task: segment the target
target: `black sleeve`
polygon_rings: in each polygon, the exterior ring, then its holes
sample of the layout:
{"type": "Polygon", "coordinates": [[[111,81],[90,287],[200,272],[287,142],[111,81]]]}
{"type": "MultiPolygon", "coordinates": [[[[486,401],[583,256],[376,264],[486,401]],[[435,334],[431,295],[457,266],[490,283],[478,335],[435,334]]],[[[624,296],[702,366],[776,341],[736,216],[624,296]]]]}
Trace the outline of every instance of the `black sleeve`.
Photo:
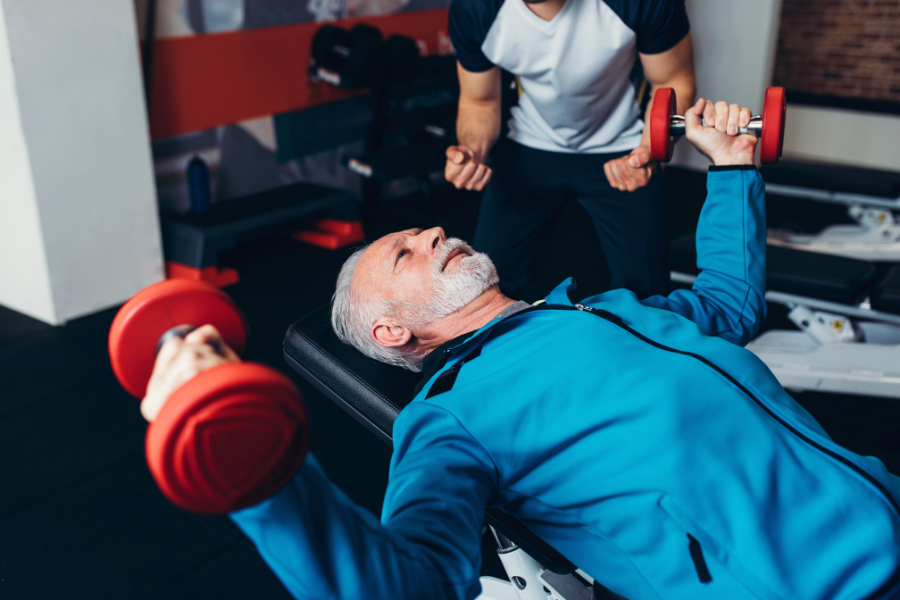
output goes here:
{"type": "Polygon", "coordinates": [[[483,43],[498,11],[500,3],[492,0],[452,0],[449,11],[448,32],[459,62],[465,70],[472,72],[484,72],[496,66],[484,55],[481,49],[483,43]]]}
{"type": "Polygon", "coordinates": [[[637,51],[644,54],[658,54],[671,49],[686,37],[690,30],[690,26],[684,0],[641,0],[641,5],[639,21],[635,30],[637,34],[637,51]]]}

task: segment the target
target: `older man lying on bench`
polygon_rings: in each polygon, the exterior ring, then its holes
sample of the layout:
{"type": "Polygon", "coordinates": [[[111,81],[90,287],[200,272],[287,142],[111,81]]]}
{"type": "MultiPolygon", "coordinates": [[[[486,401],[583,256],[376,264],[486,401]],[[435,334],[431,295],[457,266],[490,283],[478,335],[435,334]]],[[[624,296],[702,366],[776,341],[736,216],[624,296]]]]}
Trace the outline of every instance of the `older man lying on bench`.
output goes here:
{"type": "MultiPolygon", "coordinates": [[[[576,284],[568,279],[534,308],[501,295],[490,259],[438,229],[395,232],[353,255],[341,271],[333,305],[332,325],[340,338],[377,360],[424,371],[419,394],[396,418],[390,481],[380,522],[354,504],[328,480],[312,456],[287,486],[261,504],[231,514],[290,591],[298,598],[411,599],[477,597],[484,508],[497,507],[513,515],[587,573],[626,598],[808,599],[897,597],[900,559],[900,492],[881,462],[854,454],[834,443],[814,419],[788,396],[764,364],[744,348],[764,318],[765,237],[764,186],[752,163],[756,138],[733,133],[751,116],[746,109],[701,100],[687,114],[687,138],[711,159],[707,198],[697,233],[699,275],[693,288],[639,301],[630,291],[616,290],[571,303],[576,284]]],[[[161,402],[178,376],[174,371],[155,378],[146,402],[161,402]]]]}

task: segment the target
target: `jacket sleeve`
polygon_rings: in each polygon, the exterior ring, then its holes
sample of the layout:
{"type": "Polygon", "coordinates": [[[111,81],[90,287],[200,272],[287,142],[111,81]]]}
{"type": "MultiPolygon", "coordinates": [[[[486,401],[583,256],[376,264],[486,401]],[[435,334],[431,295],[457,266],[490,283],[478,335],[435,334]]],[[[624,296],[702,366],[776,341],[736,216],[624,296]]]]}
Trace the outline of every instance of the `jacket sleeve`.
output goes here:
{"type": "Polygon", "coordinates": [[[696,234],[697,266],[700,271],[691,290],[677,290],[667,296],[654,296],[641,301],[645,305],[674,312],[694,321],[705,334],[719,337],[742,346],[749,342],[762,324],[766,314],[765,291],[766,257],[765,186],[754,166],[740,167],[710,167],[707,183],[708,195],[700,217],[696,234]]]}
{"type": "Polygon", "coordinates": [[[401,413],[394,425],[395,447],[381,524],[371,514],[353,504],[325,475],[312,455],[288,485],[272,497],[255,506],[231,514],[233,520],[256,545],[260,553],[288,590],[298,599],[420,600],[424,598],[471,599],[480,594],[481,532],[486,504],[496,489],[496,472],[486,453],[451,414],[426,403],[413,403],[401,413]]]}

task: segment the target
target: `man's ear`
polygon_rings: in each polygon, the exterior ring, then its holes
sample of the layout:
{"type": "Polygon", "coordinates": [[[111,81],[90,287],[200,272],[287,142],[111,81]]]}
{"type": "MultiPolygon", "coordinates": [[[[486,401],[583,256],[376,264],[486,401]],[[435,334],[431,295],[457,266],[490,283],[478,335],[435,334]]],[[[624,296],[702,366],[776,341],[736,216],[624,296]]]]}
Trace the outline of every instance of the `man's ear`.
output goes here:
{"type": "Polygon", "coordinates": [[[378,344],[387,347],[399,347],[408,344],[412,338],[412,332],[407,328],[387,319],[381,318],[376,321],[372,327],[371,334],[378,344]]]}

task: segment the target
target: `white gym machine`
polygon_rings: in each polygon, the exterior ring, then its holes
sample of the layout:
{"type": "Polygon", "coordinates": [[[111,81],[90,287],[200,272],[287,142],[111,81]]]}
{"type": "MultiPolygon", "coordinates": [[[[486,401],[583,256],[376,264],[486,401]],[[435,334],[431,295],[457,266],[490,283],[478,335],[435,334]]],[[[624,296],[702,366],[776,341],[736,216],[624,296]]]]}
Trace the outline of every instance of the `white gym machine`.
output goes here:
{"type": "Polygon", "coordinates": [[[832,225],[814,235],[795,233],[787,230],[773,229],[768,230],[768,243],[777,246],[836,255],[874,262],[900,262],[900,222],[893,212],[900,209],[900,196],[892,198],[767,182],[766,187],[767,193],[778,195],[848,205],[848,214],[857,224],[832,225]]]}
{"type": "Polygon", "coordinates": [[[559,574],[545,568],[521,548],[491,527],[491,530],[498,545],[498,555],[509,577],[508,581],[490,577],[481,577],[482,593],[476,600],[626,600],[625,598],[599,586],[592,589],[593,580],[581,570],[566,574],[559,574]]]}
{"type": "MultiPolygon", "coordinates": [[[[798,327],[798,331],[772,330],[765,332],[745,346],[765,362],[786,389],[800,391],[804,390],[900,398],[900,316],[887,312],[875,310],[866,302],[853,306],[775,291],[766,291],[766,301],[789,307],[789,319],[798,327]]],[[[697,276],[672,271],[672,282],[691,285],[697,276]]]]}

